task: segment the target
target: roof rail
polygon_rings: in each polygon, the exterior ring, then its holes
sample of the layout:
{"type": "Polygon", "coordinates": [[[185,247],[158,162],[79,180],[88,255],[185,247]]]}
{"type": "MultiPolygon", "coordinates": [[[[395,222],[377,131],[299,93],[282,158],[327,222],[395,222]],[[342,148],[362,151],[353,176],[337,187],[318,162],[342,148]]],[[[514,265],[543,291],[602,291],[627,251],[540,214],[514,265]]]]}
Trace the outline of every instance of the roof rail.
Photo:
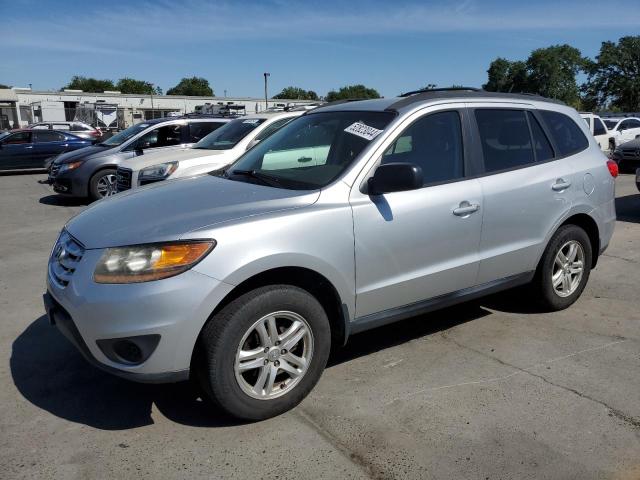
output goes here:
{"type": "Polygon", "coordinates": [[[407,97],[416,94],[428,92],[436,92],[459,91],[467,91],[478,92],[483,90],[478,88],[472,87],[466,87],[462,86],[460,87],[434,88],[427,88],[415,90],[400,94],[399,97],[407,97]]]}

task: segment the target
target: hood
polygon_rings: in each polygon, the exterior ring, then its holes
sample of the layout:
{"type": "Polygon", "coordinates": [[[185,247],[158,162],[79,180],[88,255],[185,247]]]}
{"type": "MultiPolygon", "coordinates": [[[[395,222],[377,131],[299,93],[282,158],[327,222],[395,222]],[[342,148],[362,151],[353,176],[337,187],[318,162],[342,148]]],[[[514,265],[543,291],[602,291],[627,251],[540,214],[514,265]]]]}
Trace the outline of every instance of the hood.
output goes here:
{"type": "Polygon", "coordinates": [[[140,170],[144,168],[172,161],[183,161],[196,158],[209,157],[216,157],[225,153],[227,151],[219,150],[196,149],[190,148],[188,149],[163,151],[140,155],[126,160],[121,163],[121,167],[129,168],[133,170],[140,170]]]}
{"type": "Polygon", "coordinates": [[[304,191],[288,190],[229,180],[209,175],[153,184],[143,188],[121,193],[97,202],[69,221],[65,228],[88,249],[177,240],[190,231],[219,223],[272,212],[279,210],[304,207],[312,204],[318,199],[319,191],[304,191]]]}
{"type": "Polygon", "coordinates": [[[71,163],[78,160],[98,157],[110,153],[114,147],[92,145],[87,147],[86,147],[59,155],[54,161],[54,163],[59,164],[71,163]]]}

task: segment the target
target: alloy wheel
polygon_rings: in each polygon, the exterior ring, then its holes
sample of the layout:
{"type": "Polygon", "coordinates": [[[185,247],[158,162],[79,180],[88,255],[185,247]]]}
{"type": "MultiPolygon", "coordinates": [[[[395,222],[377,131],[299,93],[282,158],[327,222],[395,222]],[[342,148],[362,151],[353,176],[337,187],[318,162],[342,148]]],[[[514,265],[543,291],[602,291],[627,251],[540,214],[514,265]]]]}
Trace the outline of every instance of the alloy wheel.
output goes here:
{"type": "Polygon", "coordinates": [[[99,178],[97,185],[97,191],[101,198],[102,198],[114,195],[116,192],[116,174],[108,174],[99,178]]]}
{"type": "Polygon", "coordinates": [[[585,257],[584,250],[581,244],[574,240],[567,242],[561,247],[556,255],[552,271],[552,283],[554,291],[559,297],[567,297],[574,293],[578,288],[583,277],[585,262],[585,257]]]}
{"type": "Polygon", "coordinates": [[[254,399],[267,400],[279,397],[289,392],[297,385],[308,370],[313,354],[314,339],[312,331],[306,320],[298,314],[290,311],[278,311],[264,316],[255,322],[244,334],[237,349],[234,366],[235,376],[242,391],[254,399]]]}

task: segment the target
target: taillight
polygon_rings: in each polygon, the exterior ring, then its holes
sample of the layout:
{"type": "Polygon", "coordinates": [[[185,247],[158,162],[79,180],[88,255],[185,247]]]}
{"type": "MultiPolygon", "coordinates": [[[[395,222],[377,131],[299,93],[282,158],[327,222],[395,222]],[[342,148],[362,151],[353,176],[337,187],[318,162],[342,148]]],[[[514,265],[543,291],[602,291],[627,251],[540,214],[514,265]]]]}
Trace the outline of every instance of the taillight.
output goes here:
{"type": "Polygon", "coordinates": [[[607,166],[610,173],[613,178],[616,178],[619,174],[619,169],[618,165],[615,161],[611,160],[607,160],[607,166]]]}

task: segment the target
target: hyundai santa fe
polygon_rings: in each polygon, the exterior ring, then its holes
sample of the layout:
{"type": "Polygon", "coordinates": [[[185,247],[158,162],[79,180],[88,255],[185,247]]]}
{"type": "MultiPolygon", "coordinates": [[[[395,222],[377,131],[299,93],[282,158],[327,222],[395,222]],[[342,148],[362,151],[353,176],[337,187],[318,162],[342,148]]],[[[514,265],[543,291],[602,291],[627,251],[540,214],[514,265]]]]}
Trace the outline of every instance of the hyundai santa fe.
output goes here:
{"type": "Polygon", "coordinates": [[[223,173],[157,183],[98,202],[65,224],[49,259],[45,303],[49,318],[92,363],[114,374],[141,382],[170,382],[196,378],[217,407],[242,419],[265,419],[291,409],[309,393],[321,376],[332,346],[343,346],[350,335],[500,290],[529,284],[530,298],[549,310],[566,309],[580,296],[599,257],[609,243],[615,224],[614,185],[618,165],[606,159],[578,113],[565,105],[534,96],[467,90],[412,92],[401,97],[330,104],[305,113],[252,148],[223,173]]]}

